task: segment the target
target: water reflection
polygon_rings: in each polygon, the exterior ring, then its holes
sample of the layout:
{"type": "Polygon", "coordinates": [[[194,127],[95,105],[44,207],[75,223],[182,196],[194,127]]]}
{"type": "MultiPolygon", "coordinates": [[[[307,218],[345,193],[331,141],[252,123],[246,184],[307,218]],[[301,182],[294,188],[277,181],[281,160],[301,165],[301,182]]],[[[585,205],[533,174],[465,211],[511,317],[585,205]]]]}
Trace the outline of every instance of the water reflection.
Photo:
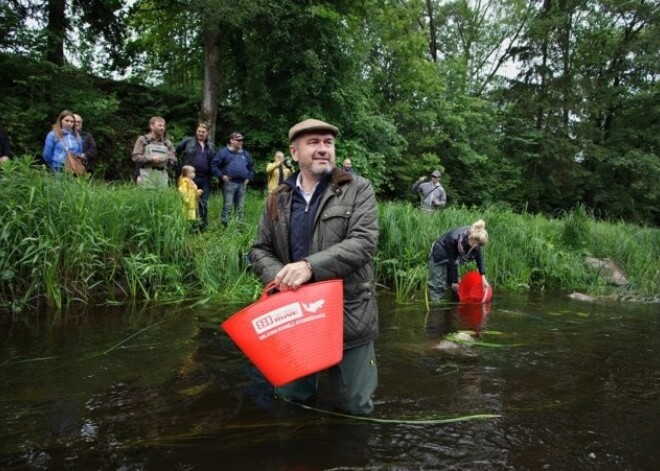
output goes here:
{"type": "Polygon", "coordinates": [[[474,303],[459,303],[432,305],[427,313],[425,322],[427,334],[432,338],[440,338],[450,333],[460,330],[464,330],[471,331],[478,335],[484,330],[486,322],[492,308],[492,302],[480,304],[474,303]]]}
{"type": "MultiPolygon", "coordinates": [[[[582,304],[558,297],[499,296],[491,305],[446,304],[427,312],[422,305],[395,305],[389,297],[381,296],[381,335],[376,344],[381,378],[376,398],[375,418],[416,420],[481,413],[501,414],[498,419],[441,425],[375,423],[341,418],[301,409],[273,398],[273,389],[219,329],[220,321],[237,307],[127,306],[0,319],[0,382],[0,467],[10,469],[244,469],[287,470],[374,469],[656,469],[660,458],[656,443],[660,433],[660,337],[648,334],[660,328],[657,306],[609,304],[582,304]],[[500,346],[460,344],[451,349],[437,348],[441,341],[460,330],[474,331],[477,340],[500,346]]],[[[332,407],[321,399],[328,394],[321,390],[318,408],[332,407]]]]}

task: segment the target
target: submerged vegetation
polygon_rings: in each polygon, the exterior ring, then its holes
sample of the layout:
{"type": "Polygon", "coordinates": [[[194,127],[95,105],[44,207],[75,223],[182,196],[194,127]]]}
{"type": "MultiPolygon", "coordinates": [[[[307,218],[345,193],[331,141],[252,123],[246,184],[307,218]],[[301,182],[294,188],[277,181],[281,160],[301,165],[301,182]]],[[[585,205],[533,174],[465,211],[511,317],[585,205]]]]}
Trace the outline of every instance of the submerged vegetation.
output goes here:
{"type": "MultiPolygon", "coordinates": [[[[254,189],[249,193],[244,224],[222,229],[219,223],[222,199],[219,193],[213,193],[210,202],[210,229],[202,234],[192,233],[182,214],[179,198],[175,191],[142,190],[129,183],[114,184],[53,174],[34,167],[29,160],[17,159],[1,167],[0,174],[3,196],[0,206],[0,309],[15,310],[47,304],[56,308],[77,301],[90,303],[144,300],[212,299],[230,302],[249,302],[261,292],[260,281],[250,272],[246,256],[254,239],[264,196],[254,189]]],[[[539,215],[517,214],[507,207],[467,208],[452,207],[437,213],[421,212],[408,203],[381,202],[379,209],[381,231],[376,263],[377,281],[381,288],[395,291],[398,303],[424,297],[428,250],[438,235],[452,228],[485,219],[491,238],[485,250],[488,278],[497,290],[575,290],[648,299],[655,297],[660,290],[660,270],[657,265],[660,243],[660,230],[626,224],[597,221],[581,208],[551,219],[539,215]],[[627,272],[630,283],[614,292],[598,274],[583,263],[586,256],[613,259],[627,272]]]]}

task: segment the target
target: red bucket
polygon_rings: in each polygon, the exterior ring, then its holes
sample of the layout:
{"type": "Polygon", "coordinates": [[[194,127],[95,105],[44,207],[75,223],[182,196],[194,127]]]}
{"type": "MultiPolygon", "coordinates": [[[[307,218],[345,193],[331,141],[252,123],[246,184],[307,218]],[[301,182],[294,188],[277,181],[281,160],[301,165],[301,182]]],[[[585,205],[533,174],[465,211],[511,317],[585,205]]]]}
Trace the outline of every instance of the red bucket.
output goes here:
{"type": "Polygon", "coordinates": [[[476,303],[489,302],[492,297],[492,288],[489,286],[484,293],[481,277],[478,271],[474,270],[465,274],[461,279],[458,286],[458,294],[461,302],[476,303]]]}
{"type": "Polygon", "coordinates": [[[462,330],[469,330],[477,332],[481,331],[491,310],[491,303],[459,303],[457,311],[457,317],[459,328],[462,330]]]}
{"type": "Polygon", "coordinates": [[[221,324],[222,328],[245,354],[274,386],[280,386],[310,374],[323,370],[340,362],[343,354],[343,280],[331,280],[304,285],[297,289],[284,291],[269,295],[272,285],[266,286],[259,300],[236,313],[221,324]]]}

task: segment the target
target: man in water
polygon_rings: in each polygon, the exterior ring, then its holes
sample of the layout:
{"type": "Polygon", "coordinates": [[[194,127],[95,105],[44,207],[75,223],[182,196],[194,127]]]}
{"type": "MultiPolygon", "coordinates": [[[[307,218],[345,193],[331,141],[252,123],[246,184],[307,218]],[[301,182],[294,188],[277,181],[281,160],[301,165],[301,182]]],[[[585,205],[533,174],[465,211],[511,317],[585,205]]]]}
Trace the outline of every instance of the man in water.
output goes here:
{"type": "MultiPolygon", "coordinates": [[[[372,397],[377,385],[377,370],[373,341],[378,332],[378,314],[375,294],[373,260],[379,234],[376,201],[372,186],[365,178],[348,174],[335,166],[335,140],[338,130],[335,126],[316,119],[308,119],[293,126],[289,132],[290,152],[300,169],[269,195],[261,218],[257,239],[251,250],[252,267],[264,283],[273,282],[279,290],[297,289],[304,283],[343,278],[344,304],[343,314],[344,330],[343,360],[328,370],[336,404],[342,410],[351,414],[362,415],[370,413],[374,407],[372,397]]],[[[317,392],[319,374],[312,374],[276,389],[276,394],[288,400],[307,401],[317,392]]]]}

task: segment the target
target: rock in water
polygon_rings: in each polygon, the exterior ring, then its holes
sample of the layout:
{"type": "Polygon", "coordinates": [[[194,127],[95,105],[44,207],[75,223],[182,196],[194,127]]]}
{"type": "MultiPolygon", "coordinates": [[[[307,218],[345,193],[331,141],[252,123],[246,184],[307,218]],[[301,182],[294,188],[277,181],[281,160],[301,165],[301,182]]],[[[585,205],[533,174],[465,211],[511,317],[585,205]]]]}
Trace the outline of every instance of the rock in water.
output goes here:
{"type": "Polygon", "coordinates": [[[569,298],[574,299],[579,301],[592,302],[596,299],[588,295],[582,293],[574,292],[569,295],[569,298]]]}
{"type": "Polygon", "coordinates": [[[628,283],[627,277],[622,267],[612,260],[608,258],[604,259],[601,259],[593,257],[585,257],[585,263],[590,267],[599,270],[599,276],[609,283],[620,286],[627,285],[628,283]]]}

